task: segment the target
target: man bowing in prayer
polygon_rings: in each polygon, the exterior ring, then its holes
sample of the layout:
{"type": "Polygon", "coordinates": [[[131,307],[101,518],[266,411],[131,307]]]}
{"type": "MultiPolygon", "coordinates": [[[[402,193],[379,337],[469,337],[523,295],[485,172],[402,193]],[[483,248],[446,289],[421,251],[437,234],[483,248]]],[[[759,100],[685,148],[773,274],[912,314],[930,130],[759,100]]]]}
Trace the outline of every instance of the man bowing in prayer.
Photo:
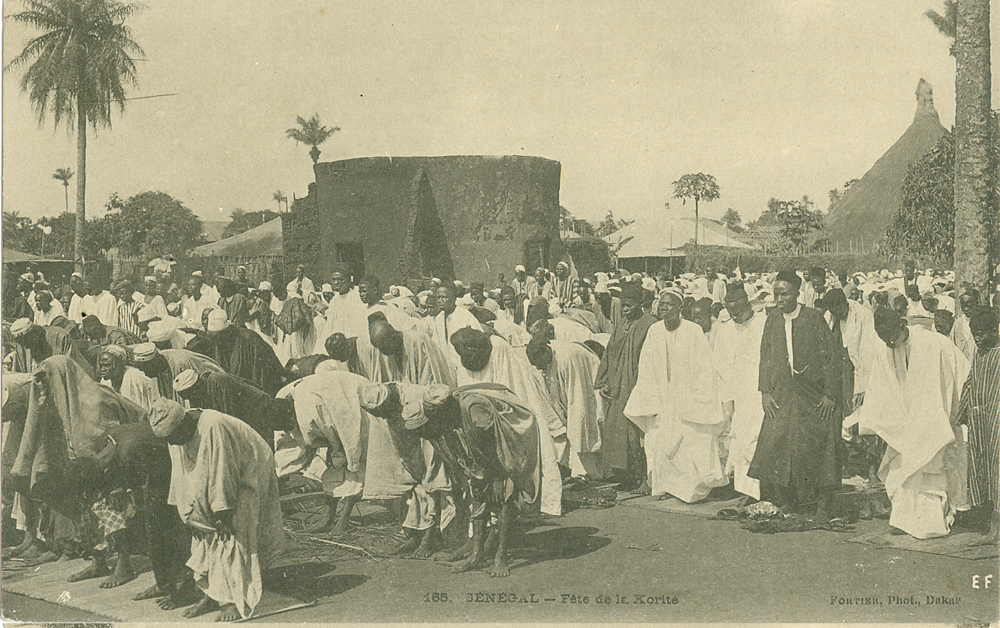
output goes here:
{"type": "Polygon", "coordinates": [[[781,271],[777,276],[772,288],[776,306],[766,320],[762,341],[758,385],[765,415],[756,450],[748,475],[761,481],[762,499],[795,509],[811,501],[812,494],[818,494],[817,519],[827,518],[826,496],[841,483],[842,462],[838,448],[843,416],[839,402],[843,394],[840,363],[837,359],[842,347],[819,311],[801,305],[797,301],[802,279],[792,271],[781,271]]]}
{"type": "Polygon", "coordinates": [[[875,313],[875,327],[881,342],[875,353],[865,403],[860,412],[859,425],[861,429],[873,432],[887,442],[887,449],[878,472],[893,506],[889,524],[895,529],[921,539],[947,535],[957,506],[966,507],[965,449],[961,429],[951,424],[957,413],[961,389],[969,370],[969,364],[958,348],[944,336],[918,326],[909,325],[893,310],[881,309],[875,313]]]}
{"type": "Polygon", "coordinates": [[[184,617],[191,618],[219,609],[218,621],[232,621],[251,616],[262,595],[262,573],[285,546],[275,463],[270,447],[249,426],[237,419],[213,410],[192,409],[187,411],[173,400],[159,399],[150,413],[149,421],[155,436],[166,439],[169,446],[172,470],[168,503],[176,507],[183,522],[192,529],[191,556],[187,564],[194,574],[196,584],[206,593],[201,601],[185,611],[184,617]]]}
{"type": "Polygon", "coordinates": [[[718,438],[722,430],[724,418],[718,392],[712,352],[705,334],[698,324],[680,318],[683,296],[679,288],[671,287],[660,291],[659,310],[661,322],[650,327],[640,355],[637,380],[624,410],[625,415],[643,431],[651,493],[665,499],[672,496],[690,504],[704,499],[713,488],[727,484],[720,460],[718,438]]]}
{"type": "Polygon", "coordinates": [[[543,332],[533,337],[525,349],[530,363],[541,372],[550,395],[561,415],[566,426],[569,449],[568,465],[573,476],[587,476],[598,480],[604,475],[600,460],[601,435],[600,426],[603,421],[603,403],[598,392],[593,387],[594,376],[601,361],[597,355],[580,343],[550,338],[550,334],[543,332]]]}
{"type": "Polygon", "coordinates": [[[626,418],[623,411],[636,382],[640,354],[648,329],[658,320],[653,316],[644,312],[641,305],[642,293],[641,283],[628,282],[623,285],[621,293],[621,316],[617,321],[598,369],[594,385],[602,396],[605,406],[605,420],[602,441],[602,457],[604,462],[613,472],[624,490],[633,490],[648,493],[649,488],[646,482],[646,459],[641,442],[641,433],[638,427],[626,418]]]}

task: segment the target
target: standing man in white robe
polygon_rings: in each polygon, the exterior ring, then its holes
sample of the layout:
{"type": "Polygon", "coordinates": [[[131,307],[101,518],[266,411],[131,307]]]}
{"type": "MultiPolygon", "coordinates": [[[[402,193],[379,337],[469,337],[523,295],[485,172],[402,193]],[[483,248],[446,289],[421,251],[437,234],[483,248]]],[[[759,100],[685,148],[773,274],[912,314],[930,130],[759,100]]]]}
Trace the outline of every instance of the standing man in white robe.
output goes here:
{"type": "Polygon", "coordinates": [[[875,328],[882,342],[875,354],[865,402],[860,411],[859,423],[861,430],[873,432],[886,441],[887,447],[879,472],[893,507],[889,523],[895,530],[920,539],[948,535],[956,508],[967,508],[966,452],[961,429],[952,423],[957,417],[961,390],[971,365],[958,349],[944,336],[917,326],[907,326],[905,320],[892,310],[880,309],[875,316],[875,328]]]}
{"type": "Polygon", "coordinates": [[[732,284],[727,291],[724,304],[732,320],[716,325],[717,333],[715,350],[716,366],[720,381],[720,397],[723,403],[723,412],[731,426],[728,457],[726,464],[726,475],[732,475],[735,490],[756,500],[760,499],[760,480],[750,478],[747,474],[755,452],[764,414],[760,404],[760,395],[754,374],[759,372],[760,350],[766,317],[753,311],[743,284],[732,284]]]}
{"type": "Polygon", "coordinates": [[[333,271],[331,278],[331,283],[334,293],[327,304],[325,329],[318,330],[317,343],[325,343],[326,339],[335,333],[341,333],[348,337],[358,337],[363,333],[367,333],[366,307],[360,298],[358,290],[354,287],[350,271],[345,264],[339,264],[333,271]]]}
{"type": "Polygon", "coordinates": [[[457,290],[453,283],[446,282],[436,288],[435,296],[439,311],[433,320],[432,337],[444,354],[455,376],[458,372],[461,365],[459,355],[450,341],[453,334],[461,328],[471,328],[477,331],[483,331],[482,323],[466,308],[456,304],[457,290]]]}
{"type": "Polygon", "coordinates": [[[704,499],[714,487],[723,486],[727,483],[720,460],[718,438],[723,428],[724,417],[719,396],[711,349],[704,331],[695,323],[681,319],[682,292],[672,286],[660,292],[659,311],[661,322],[650,327],[640,354],[637,381],[624,410],[625,415],[643,431],[650,487],[653,495],[666,499],[672,496],[690,504],[704,499]]]}
{"type": "Polygon", "coordinates": [[[233,621],[251,616],[262,595],[262,573],[285,547],[275,462],[270,447],[251,427],[238,419],[213,410],[185,409],[177,402],[162,398],[153,404],[149,419],[154,434],[168,441],[172,468],[168,503],[177,507],[181,520],[192,529],[191,556],[187,564],[205,595],[199,602],[185,611],[184,617],[191,618],[219,609],[218,621],[233,621]]]}

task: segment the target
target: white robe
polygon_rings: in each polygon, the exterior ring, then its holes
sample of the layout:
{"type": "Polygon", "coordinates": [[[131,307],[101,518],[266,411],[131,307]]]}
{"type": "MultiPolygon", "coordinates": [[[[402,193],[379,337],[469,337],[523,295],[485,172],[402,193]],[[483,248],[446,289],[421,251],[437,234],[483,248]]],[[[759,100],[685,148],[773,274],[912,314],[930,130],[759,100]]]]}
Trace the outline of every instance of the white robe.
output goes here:
{"type": "Polygon", "coordinates": [[[44,326],[49,326],[54,319],[60,316],[65,316],[65,312],[61,303],[58,300],[52,299],[51,306],[48,312],[43,312],[39,309],[35,309],[34,322],[35,325],[44,326]]]}
{"type": "Polygon", "coordinates": [[[361,406],[359,394],[362,388],[370,383],[366,378],[346,371],[325,371],[301,379],[279,391],[279,397],[292,396],[297,420],[305,446],[313,448],[328,447],[331,463],[323,473],[321,478],[324,490],[336,497],[347,497],[361,494],[364,488],[368,453],[369,425],[372,418],[361,406]]]}
{"type": "Polygon", "coordinates": [[[461,366],[459,355],[450,342],[450,337],[459,329],[469,327],[479,331],[484,331],[482,324],[464,306],[456,305],[455,310],[446,317],[443,311],[438,313],[433,320],[433,329],[432,338],[436,342],[455,373],[459,371],[461,366]],[[447,328],[447,335],[444,333],[447,328]]]}
{"type": "Polygon", "coordinates": [[[458,364],[457,382],[459,386],[482,383],[493,383],[505,386],[533,413],[538,424],[541,443],[542,482],[541,493],[541,513],[556,515],[561,515],[561,494],[562,482],[557,462],[566,449],[566,427],[547,390],[541,374],[506,342],[496,336],[491,336],[492,352],[488,363],[484,370],[473,372],[458,364]],[[557,448],[556,438],[561,446],[557,448]]]}
{"type": "Polygon", "coordinates": [[[644,432],[650,485],[654,494],[667,493],[689,503],[704,499],[713,488],[727,484],[719,454],[718,437],[722,430],[724,421],[710,346],[701,326],[682,319],[676,331],[668,331],[662,322],[650,327],[640,353],[637,380],[623,413],[644,432]]]}
{"type": "Polygon", "coordinates": [[[118,320],[118,299],[108,291],[103,291],[98,295],[94,295],[90,296],[90,302],[84,301],[84,306],[83,313],[87,315],[96,315],[101,322],[107,326],[117,326],[118,320]]]}
{"type": "MultiPolygon", "coordinates": [[[[126,365],[119,394],[148,411],[154,402],[161,397],[158,384],[154,379],[148,377],[138,369],[126,365]]],[[[101,383],[111,387],[111,382],[104,379],[101,383]]]]}
{"type": "Polygon", "coordinates": [[[85,300],[89,298],[89,295],[81,296],[75,293],[71,297],[68,315],[67,318],[79,325],[82,323],[85,300]]]}
{"type": "Polygon", "coordinates": [[[726,475],[732,474],[735,490],[756,499],[760,499],[760,481],[747,475],[755,451],[764,416],[758,384],[760,352],[766,316],[755,313],[750,320],[742,324],[731,321],[712,327],[717,330],[715,354],[717,371],[720,377],[720,397],[723,402],[732,401],[734,405],[726,469],[726,475]]]}
{"type": "Polygon", "coordinates": [[[367,334],[368,321],[366,311],[367,307],[361,300],[356,287],[344,294],[335,293],[328,304],[325,315],[326,321],[325,329],[319,331],[319,342],[324,343],[329,336],[335,333],[342,333],[348,338],[360,336],[362,333],[367,334]]]}
{"type": "Polygon", "coordinates": [[[876,433],[888,445],[879,472],[893,506],[889,524],[919,539],[948,535],[956,508],[967,508],[966,453],[961,430],[952,426],[951,419],[957,411],[961,390],[971,366],[959,350],[944,336],[918,327],[909,327],[909,341],[902,347],[892,351],[882,342],[875,354],[864,405],[858,411],[860,429],[876,433]],[[901,380],[897,371],[897,362],[908,352],[909,358],[901,380]]]}
{"type": "Polygon", "coordinates": [[[569,448],[569,466],[574,476],[587,475],[598,478],[603,475],[599,457],[601,442],[600,427],[604,419],[604,407],[599,391],[594,388],[594,379],[601,360],[592,352],[580,344],[563,340],[553,340],[550,344],[553,356],[548,368],[542,372],[548,391],[557,408],[564,417],[569,448]]]}
{"type": "Polygon", "coordinates": [[[263,595],[261,573],[284,548],[285,543],[274,457],[268,444],[245,423],[235,418],[213,410],[203,410],[194,437],[187,445],[169,445],[172,468],[168,503],[177,507],[181,520],[196,531],[191,543],[191,556],[186,565],[194,572],[195,581],[208,597],[222,604],[233,603],[243,619],[250,616],[263,595]],[[232,510],[234,534],[223,541],[215,531],[213,512],[232,510]]]}

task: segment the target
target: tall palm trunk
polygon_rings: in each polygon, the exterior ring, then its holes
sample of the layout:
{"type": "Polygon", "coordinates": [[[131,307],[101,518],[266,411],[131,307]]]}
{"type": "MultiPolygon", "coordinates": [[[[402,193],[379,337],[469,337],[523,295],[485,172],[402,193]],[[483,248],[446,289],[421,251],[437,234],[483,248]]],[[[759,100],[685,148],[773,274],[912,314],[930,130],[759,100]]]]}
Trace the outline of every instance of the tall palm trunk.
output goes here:
{"type": "Polygon", "coordinates": [[[959,0],[956,45],[956,110],[955,133],[955,250],[954,255],[957,287],[968,284],[983,292],[987,287],[992,269],[989,258],[986,215],[997,212],[997,207],[989,207],[995,171],[990,165],[991,117],[990,17],[989,0],[959,0]]]}
{"type": "Polygon", "coordinates": [[[69,182],[64,180],[65,205],[65,210],[67,214],[69,212],[68,205],[68,190],[69,182]]]}
{"type": "Polygon", "coordinates": [[[77,180],[76,215],[74,239],[74,261],[77,272],[84,273],[83,254],[83,240],[86,216],[85,209],[86,174],[86,147],[87,143],[86,134],[87,115],[83,105],[82,96],[78,96],[77,111],[78,116],[77,127],[77,180]]]}
{"type": "Polygon", "coordinates": [[[698,245],[698,240],[699,218],[699,200],[697,196],[695,196],[695,230],[694,245],[698,245]]]}

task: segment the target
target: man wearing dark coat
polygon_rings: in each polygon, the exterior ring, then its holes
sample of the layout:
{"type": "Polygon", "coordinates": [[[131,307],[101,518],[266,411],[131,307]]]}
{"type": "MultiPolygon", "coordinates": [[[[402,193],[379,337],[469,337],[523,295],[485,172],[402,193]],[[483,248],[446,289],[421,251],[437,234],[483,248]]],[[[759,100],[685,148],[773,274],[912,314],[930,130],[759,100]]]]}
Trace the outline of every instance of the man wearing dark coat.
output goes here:
{"type": "Polygon", "coordinates": [[[826,497],[830,490],[840,485],[842,465],[839,443],[843,420],[842,345],[818,310],[800,305],[797,300],[802,280],[793,272],[778,273],[774,286],[775,307],[766,320],[762,338],[759,384],[765,416],[748,476],[760,480],[762,499],[794,509],[810,501],[814,494],[818,499],[817,518],[826,517],[826,497]]]}
{"type": "Polygon", "coordinates": [[[621,298],[622,316],[617,322],[601,360],[595,379],[595,388],[599,390],[604,401],[605,419],[602,435],[602,456],[626,489],[648,492],[648,487],[642,487],[646,482],[645,454],[640,441],[641,432],[623,413],[637,378],[639,357],[648,329],[658,320],[642,310],[642,290],[639,282],[630,282],[623,285],[621,298]]]}
{"type": "Polygon", "coordinates": [[[213,353],[211,357],[227,372],[242,378],[269,394],[273,396],[290,380],[284,368],[270,345],[258,334],[241,325],[232,325],[223,310],[212,310],[208,315],[207,330],[213,342],[213,353]]]}

